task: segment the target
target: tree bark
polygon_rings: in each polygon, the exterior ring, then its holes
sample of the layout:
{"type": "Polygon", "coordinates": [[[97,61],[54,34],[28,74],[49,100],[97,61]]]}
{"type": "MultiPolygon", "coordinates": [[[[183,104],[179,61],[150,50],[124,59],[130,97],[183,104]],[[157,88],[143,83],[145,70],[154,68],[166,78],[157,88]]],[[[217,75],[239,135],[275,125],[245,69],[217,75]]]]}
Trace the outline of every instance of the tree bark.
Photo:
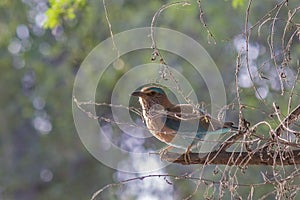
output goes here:
{"type": "Polygon", "coordinates": [[[213,152],[206,154],[190,153],[186,156],[178,153],[170,152],[165,153],[161,158],[162,160],[174,163],[177,163],[185,165],[194,164],[209,164],[234,165],[240,166],[255,165],[289,165],[300,164],[300,150],[291,151],[287,152],[281,152],[281,154],[268,152],[265,150],[257,152],[228,152],[224,151],[218,152],[213,152]],[[189,156],[189,160],[185,159],[189,156]]]}

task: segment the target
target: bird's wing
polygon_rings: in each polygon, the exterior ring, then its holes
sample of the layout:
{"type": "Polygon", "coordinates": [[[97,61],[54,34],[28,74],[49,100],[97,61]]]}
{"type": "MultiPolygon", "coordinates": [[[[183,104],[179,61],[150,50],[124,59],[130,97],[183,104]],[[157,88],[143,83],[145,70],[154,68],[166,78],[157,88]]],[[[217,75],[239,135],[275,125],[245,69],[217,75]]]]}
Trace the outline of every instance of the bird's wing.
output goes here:
{"type": "Polygon", "coordinates": [[[199,113],[204,115],[206,114],[205,111],[200,108],[195,108],[197,107],[190,105],[192,104],[176,104],[178,105],[174,105],[171,107],[167,109],[174,112],[176,112],[181,113],[179,112],[186,113],[191,113],[189,114],[195,113],[199,113]]]}
{"type": "Polygon", "coordinates": [[[164,116],[165,126],[166,127],[173,130],[176,136],[169,144],[178,148],[186,149],[192,146],[197,148],[197,151],[210,152],[215,146],[219,144],[219,140],[222,140],[227,137],[226,133],[230,132],[232,123],[226,123],[224,124],[217,120],[206,114],[202,110],[198,111],[194,109],[191,105],[176,105],[169,108],[166,108],[166,112],[164,116]]]}
{"type": "Polygon", "coordinates": [[[174,106],[167,109],[168,113],[166,116],[165,123],[166,126],[176,131],[184,132],[189,133],[195,133],[204,135],[205,134],[215,133],[219,134],[228,132],[230,129],[233,123],[229,122],[224,123],[224,124],[208,115],[203,111],[201,110],[196,110],[193,106],[185,104],[180,104],[182,105],[174,105],[174,106]]]}

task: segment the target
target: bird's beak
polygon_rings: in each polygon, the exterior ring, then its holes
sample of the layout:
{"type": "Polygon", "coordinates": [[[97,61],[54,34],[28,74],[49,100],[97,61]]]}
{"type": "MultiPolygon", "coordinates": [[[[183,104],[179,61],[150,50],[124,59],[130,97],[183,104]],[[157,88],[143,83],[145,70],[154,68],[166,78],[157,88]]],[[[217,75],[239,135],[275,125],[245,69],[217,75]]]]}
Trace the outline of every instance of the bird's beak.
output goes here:
{"type": "Polygon", "coordinates": [[[142,97],[143,95],[143,93],[138,91],[133,92],[131,95],[134,96],[142,97]]]}

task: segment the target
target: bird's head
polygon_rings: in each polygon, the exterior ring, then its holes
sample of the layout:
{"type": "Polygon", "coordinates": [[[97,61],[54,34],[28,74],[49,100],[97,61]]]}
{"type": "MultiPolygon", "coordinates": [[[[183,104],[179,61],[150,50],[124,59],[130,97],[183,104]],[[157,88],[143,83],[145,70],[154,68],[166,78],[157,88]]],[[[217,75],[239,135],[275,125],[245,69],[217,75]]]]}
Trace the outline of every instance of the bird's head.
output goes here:
{"type": "Polygon", "coordinates": [[[151,86],[149,87],[143,87],[143,88],[132,93],[132,94],[130,95],[139,97],[140,103],[145,109],[150,108],[154,105],[160,105],[166,108],[167,107],[171,105],[172,105],[163,89],[159,87],[155,86],[151,86]]]}

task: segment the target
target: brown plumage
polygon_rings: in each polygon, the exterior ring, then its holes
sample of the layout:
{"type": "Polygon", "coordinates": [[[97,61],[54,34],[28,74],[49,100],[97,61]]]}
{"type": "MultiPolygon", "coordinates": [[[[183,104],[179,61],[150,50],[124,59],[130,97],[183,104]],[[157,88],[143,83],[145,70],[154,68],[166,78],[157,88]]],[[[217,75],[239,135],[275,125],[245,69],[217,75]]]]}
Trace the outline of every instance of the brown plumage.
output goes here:
{"type": "Polygon", "coordinates": [[[188,133],[189,132],[194,133],[194,137],[198,137],[200,139],[207,133],[211,133],[218,130],[221,130],[220,133],[227,132],[234,127],[232,122],[227,122],[223,123],[213,118],[207,114],[200,110],[196,109],[191,105],[187,104],[180,104],[176,105],[171,103],[164,91],[159,87],[153,86],[145,87],[138,91],[133,92],[132,95],[139,97],[139,101],[142,107],[143,116],[145,120],[146,125],[149,130],[155,137],[164,142],[172,146],[179,146],[172,143],[173,138],[174,138],[179,130],[182,132],[188,133]]]}

